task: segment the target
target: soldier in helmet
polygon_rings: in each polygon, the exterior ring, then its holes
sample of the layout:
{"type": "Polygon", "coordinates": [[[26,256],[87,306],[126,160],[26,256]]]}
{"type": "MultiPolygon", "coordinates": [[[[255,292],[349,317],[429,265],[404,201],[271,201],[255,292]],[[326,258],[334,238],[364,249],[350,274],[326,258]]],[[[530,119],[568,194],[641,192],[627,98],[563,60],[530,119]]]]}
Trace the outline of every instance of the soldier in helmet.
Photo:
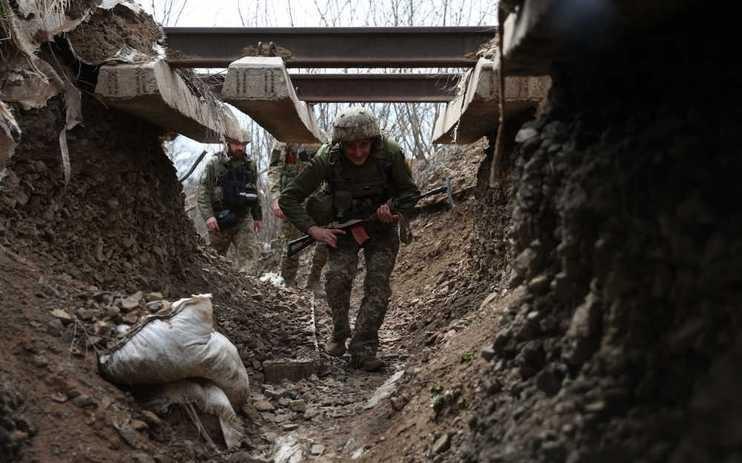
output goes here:
{"type": "MultiPolygon", "coordinates": [[[[277,142],[273,145],[268,177],[273,200],[272,205],[272,211],[276,218],[283,220],[281,227],[282,240],[285,242],[301,237],[301,232],[289,222],[278,204],[278,200],[282,191],[307,165],[320,146],[291,144],[277,142]]],[[[327,261],[327,247],[322,244],[316,247],[313,257],[311,269],[307,281],[307,288],[316,291],[318,290],[322,271],[327,261]]],[[[287,286],[294,286],[299,265],[299,255],[289,257],[284,250],[281,260],[281,274],[287,286]]]]}
{"type": "Polygon", "coordinates": [[[333,321],[333,334],[326,347],[328,353],[339,356],[346,352],[346,340],[351,337],[349,348],[353,366],[370,372],[383,368],[383,363],[376,357],[378,346],[378,331],[383,322],[391,294],[390,278],[399,248],[398,225],[399,213],[415,206],[418,191],[399,144],[381,135],[376,118],[365,109],[354,107],[340,114],[333,126],[332,143],[323,145],[309,166],[283,191],[279,201],[280,208],[297,228],[329,247],[329,267],[327,272],[325,289],[333,321]],[[373,218],[363,225],[364,230],[354,229],[353,233],[317,224],[302,206],[303,201],[324,183],[327,196],[331,198],[334,221],[339,223],[354,219],[373,218]],[[359,251],[364,253],[366,268],[363,299],[360,305],[352,337],[348,316],[352,283],[357,271],[359,251]]]}
{"type": "Polygon", "coordinates": [[[256,234],[260,231],[262,224],[262,213],[260,197],[257,186],[258,182],[257,168],[253,160],[247,156],[246,145],[249,141],[247,134],[243,133],[240,139],[227,139],[226,150],[213,156],[202,173],[199,184],[197,201],[200,212],[208,227],[211,246],[221,255],[226,255],[230,246],[234,246],[238,270],[254,274],[257,258],[256,234]]]}

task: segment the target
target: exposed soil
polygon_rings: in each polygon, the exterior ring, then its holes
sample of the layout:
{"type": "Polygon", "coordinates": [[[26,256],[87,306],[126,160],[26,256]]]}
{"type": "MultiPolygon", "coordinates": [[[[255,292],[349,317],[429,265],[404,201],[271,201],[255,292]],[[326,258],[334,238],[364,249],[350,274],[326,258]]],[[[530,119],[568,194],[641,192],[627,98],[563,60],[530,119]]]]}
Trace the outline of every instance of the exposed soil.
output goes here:
{"type": "MultiPolygon", "coordinates": [[[[415,240],[401,250],[393,280],[394,295],[381,334],[381,356],[388,365],[381,373],[361,373],[321,351],[330,328],[326,305],[307,291],[280,287],[235,272],[228,261],[210,252],[186,214],[182,187],[160,145],[158,129],[83,97],[84,124],[68,132],[73,178],[66,186],[58,157],[58,135],[65,119],[62,100],[54,97],[44,109],[14,112],[24,135],[0,183],[0,351],[0,460],[37,462],[316,461],[661,462],[738,461],[742,456],[739,304],[742,272],[741,162],[733,149],[740,126],[740,77],[722,65],[735,45],[710,32],[701,40],[687,32],[706,19],[704,10],[652,30],[630,31],[598,56],[576,49],[575,60],[556,67],[549,102],[536,120],[509,126],[509,144],[494,187],[488,185],[492,149],[483,143],[445,154],[416,173],[423,191],[453,175],[457,207],[450,209],[442,197],[426,201],[412,221],[415,240]],[[144,317],[178,298],[211,292],[219,330],[235,344],[251,378],[251,400],[239,412],[247,435],[241,447],[226,452],[213,421],[203,417],[217,448],[208,446],[181,409],[149,410],[142,390],[114,386],[97,374],[96,355],[144,317]],[[312,363],[295,381],[271,382],[274,361],[312,363]]],[[[102,57],[120,45],[132,20],[147,31],[125,43],[144,52],[156,38],[152,22],[114,10],[90,21],[90,36],[105,34],[109,13],[117,25],[111,39],[89,49],[102,57]]]]}

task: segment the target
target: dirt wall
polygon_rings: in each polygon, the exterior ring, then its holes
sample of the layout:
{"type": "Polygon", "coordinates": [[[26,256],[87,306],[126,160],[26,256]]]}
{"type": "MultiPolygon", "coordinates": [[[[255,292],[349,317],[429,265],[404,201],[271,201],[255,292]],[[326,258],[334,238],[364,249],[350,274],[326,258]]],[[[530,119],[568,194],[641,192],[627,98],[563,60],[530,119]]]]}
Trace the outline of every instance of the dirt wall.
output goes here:
{"type": "Polygon", "coordinates": [[[512,171],[494,190],[485,188],[480,174],[480,196],[487,207],[478,224],[481,246],[473,252],[484,278],[498,279],[502,287],[526,286],[526,296],[508,309],[498,330],[492,334],[492,362],[481,382],[482,393],[470,424],[471,439],[451,460],[514,462],[518,461],[579,462],[606,461],[735,461],[742,443],[738,418],[742,405],[736,393],[742,380],[734,365],[741,353],[739,303],[742,276],[742,189],[738,181],[742,160],[733,148],[739,128],[740,77],[728,68],[723,57],[733,53],[732,45],[720,35],[725,28],[717,23],[714,31],[697,30],[707,12],[699,11],[648,31],[628,32],[598,54],[577,54],[576,62],[556,65],[548,110],[538,119],[522,126],[518,147],[511,153],[512,171]]]}

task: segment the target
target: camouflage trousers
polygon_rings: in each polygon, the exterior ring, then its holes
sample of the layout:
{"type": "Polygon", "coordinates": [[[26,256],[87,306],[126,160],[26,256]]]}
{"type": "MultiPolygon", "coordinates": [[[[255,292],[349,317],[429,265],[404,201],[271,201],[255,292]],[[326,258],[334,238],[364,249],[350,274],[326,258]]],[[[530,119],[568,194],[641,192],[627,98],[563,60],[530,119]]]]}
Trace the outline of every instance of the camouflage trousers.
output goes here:
{"type": "Polygon", "coordinates": [[[257,251],[257,243],[256,236],[252,228],[252,220],[246,219],[237,225],[217,232],[209,230],[209,237],[211,246],[222,256],[226,256],[231,246],[234,246],[234,259],[236,268],[249,274],[255,274],[258,254],[257,251]]]}
{"type": "MultiPolygon", "coordinates": [[[[281,274],[287,285],[291,286],[295,285],[300,259],[299,254],[290,257],[287,255],[286,244],[291,240],[301,237],[303,234],[287,220],[284,220],[281,227],[281,233],[284,243],[281,264],[281,274]]],[[[311,287],[317,285],[320,279],[322,271],[327,261],[328,253],[326,245],[315,244],[315,248],[312,260],[312,265],[306,286],[311,287]]]]}
{"type": "Polygon", "coordinates": [[[390,279],[399,249],[399,240],[396,226],[373,224],[366,227],[370,238],[361,249],[350,235],[339,236],[337,249],[329,248],[329,265],[325,286],[327,301],[333,321],[333,336],[335,340],[343,340],[350,337],[349,313],[352,284],[358,269],[359,249],[364,253],[366,271],[364,283],[364,295],[358,313],[349,348],[351,355],[356,358],[375,357],[379,345],[378,332],[383,322],[391,295],[390,279]]]}

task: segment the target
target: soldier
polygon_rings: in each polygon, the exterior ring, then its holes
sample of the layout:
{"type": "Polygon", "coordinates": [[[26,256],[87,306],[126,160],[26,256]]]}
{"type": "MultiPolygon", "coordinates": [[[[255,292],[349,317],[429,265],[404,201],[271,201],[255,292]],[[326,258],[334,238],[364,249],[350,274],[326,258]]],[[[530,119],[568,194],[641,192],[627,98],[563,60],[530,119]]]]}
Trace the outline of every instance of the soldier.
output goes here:
{"type": "Polygon", "coordinates": [[[260,197],[257,186],[258,178],[256,165],[246,154],[247,135],[243,134],[242,140],[227,139],[226,153],[220,152],[213,156],[202,173],[198,189],[198,207],[208,227],[211,245],[220,255],[226,255],[230,245],[234,246],[238,270],[254,274],[257,259],[256,236],[262,225],[262,213],[260,197]],[[250,215],[252,219],[252,228],[250,224],[250,215]]]}
{"type": "Polygon", "coordinates": [[[376,356],[378,345],[378,331],[383,322],[391,294],[390,278],[399,248],[398,225],[398,213],[414,207],[419,191],[414,183],[401,148],[393,141],[381,135],[376,118],[366,110],[361,108],[349,108],[334,121],[332,144],[323,145],[309,166],[282,192],[279,205],[290,221],[301,231],[310,234],[316,241],[329,245],[329,264],[325,288],[333,322],[333,334],[325,349],[330,355],[341,356],[346,352],[346,340],[351,334],[348,316],[352,283],[356,273],[359,250],[363,250],[366,268],[363,299],[360,306],[349,348],[353,366],[368,371],[375,371],[385,366],[376,356]],[[301,203],[324,182],[326,195],[331,198],[334,220],[338,223],[353,219],[374,218],[363,225],[365,229],[346,234],[342,229],[320,227],[307,213],[301,203]]]}
{"type": "MultiPolygon", "coordinates": [[[[269,171],[269,183],[273,199],[272,204],[272,213],[279,219],[283,220],[281,227],[281,237],[284,242],[301,237],[301,232],[289,222],[278,204],[278,200],[282,191],[307,165],[316,152],[316,147],[276,142],[273,147],[269,171]]],[[[316,292],[319,288],[321,274],[327,260],[327,248],[323,243],[316,247],[313,257],[311,269],[307,281],[306,287],[316,292]]],[[[284,249],[281,260],[281,274],[287,286],[295,286],[299,263],[299,255],[288,257],[284,249]]]]}

